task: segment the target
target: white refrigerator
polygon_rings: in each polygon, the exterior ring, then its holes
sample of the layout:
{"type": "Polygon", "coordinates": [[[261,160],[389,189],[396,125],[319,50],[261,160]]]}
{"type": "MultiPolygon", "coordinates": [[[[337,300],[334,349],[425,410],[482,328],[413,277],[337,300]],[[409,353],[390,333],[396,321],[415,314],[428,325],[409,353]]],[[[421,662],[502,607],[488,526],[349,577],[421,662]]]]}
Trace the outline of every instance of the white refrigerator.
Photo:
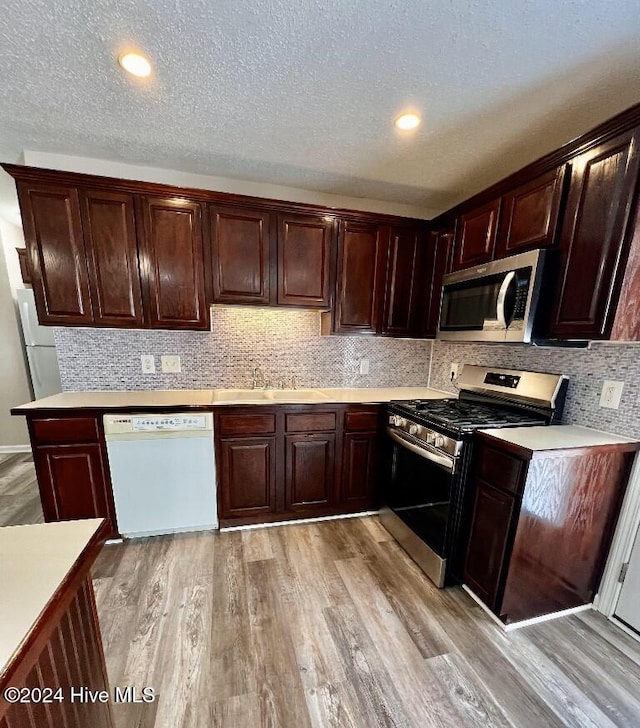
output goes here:
{"type": "Polygon", "coordinates": [[[30,288],[16,290],[22,329],[33,392],[35,399],[40,399],[61,392],[61,383],[52,328],[39,325],[33,292],[30,288]]]}

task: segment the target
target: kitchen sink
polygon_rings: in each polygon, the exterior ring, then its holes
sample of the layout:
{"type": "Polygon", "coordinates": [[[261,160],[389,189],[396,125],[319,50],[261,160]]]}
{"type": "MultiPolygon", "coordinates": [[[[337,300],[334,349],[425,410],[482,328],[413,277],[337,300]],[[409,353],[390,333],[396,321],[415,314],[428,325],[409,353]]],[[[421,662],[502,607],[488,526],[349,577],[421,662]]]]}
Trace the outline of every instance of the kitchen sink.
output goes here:
{"type": "Polygon", "coordinates": [[[260,401],[264,401],[270,399],[268,391],[263,390],[241,389],[229,389],[227,390],[217,390],[214,398],[214,402],[233,401],[249,401],[253,402],[260,401]]]}
{"type": "Polygon", "coordinates": [[[265,391],[266,398],[276,401],[297,401],[301,400],[308,401],[320,401],[328,399],[327,396],[315,389],[298,389],[294,390],[269,390],[265,391]]]}

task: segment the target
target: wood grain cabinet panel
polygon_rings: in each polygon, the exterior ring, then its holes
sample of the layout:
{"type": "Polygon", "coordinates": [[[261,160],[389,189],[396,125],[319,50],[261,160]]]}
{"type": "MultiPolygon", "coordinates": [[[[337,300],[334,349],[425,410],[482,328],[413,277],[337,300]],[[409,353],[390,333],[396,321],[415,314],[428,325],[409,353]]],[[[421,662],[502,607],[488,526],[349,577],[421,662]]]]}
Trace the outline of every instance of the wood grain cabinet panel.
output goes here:
{"type": "Polygon", "coordinates": [[[427,258],[425,263],[427,289],[423,296],[422,336],[430,338],[435,337],[438,329],[444,275],[449,272],[454,244],[456,225],[454,220],[452,223],[432,232],[428,244],[426,254],[427,258]]]}
{"type": "Polygon", "coordinates": [[[41,324],[92,325],[93,320],[86,252],[84,244],[78,192],[75,188],[60,185],[19,181],[17,187],[34,293],[41,324]]]}
{"type": "Polygon", "coordinates": [[[340,224],[338,240],[338,255],[337,290],[332,329],[334,333],[365,334],[376,334],[380,330],[384,292],[384,282],[389,234],[389,228],[375,224],[363,223],[342,220],[340,224]]]}
{"type": "Polygon", "coordinates": [[[566,165],[562,166],[536,178],[505,194],[502,199],[496,246],[496,257],[501,258],[535,249],[551,247],[557,243],[559,214],[563,196],[566,165]]]}
{"type": "Polygon", "coordinates": [[[144,325],[134,210],[133,196],[125,193],[96,190],[80,190],[80,199],[84,239],[90,276],[90,285],[95,325],[126,327],[140,327],[144,325]]]}
{"type": "Polygon", "coordinates": [[[221,205],[208,205],[212,258],[211,272],[212,276],[213,301],[219,303],[251,303],[265,305],[271,303],[270,282],[271,238],[273,234],[272,227],[272,215],[264,209],[244,207],[229,207],[221,205]]]}
{"type": "Polygon", "coordinates": [[[287,435],[285,439],[285,509],[291,511],[319,512],[323,513],[336,502],[335,462],[335,435],[327,433],[287,435]]]}
{"type": "Polygon", "coordinates": [[[143,279],[145,284],[147,319],[151,328],[209,329],[209,309],[206,301],[201,207],[199,203],[174,197],[168,198],[142,196],[139,200],[143,225],[139,229],[143,279]]]}
{"type": "Polygon", "coordinates": [[[84,443],[79,444],[40,446],[34,447],[34,457],[44,514],[46,522],[101,517],[110,519],[113,534],[117,532],[107,465],[100,443],[84,443]]]}
{"type": "Polygon", "coordinates": [[[379,446],[377,431],[370,432],[353,432],[345,433],[343,440],[343,448],[341,502],[346,510],[355,512],[373,507],[376,499],[379,446]]]}
{"type": "Polygon", "coordinates": [[[422,231],[414,229],[392,228],[390,237],[387,270],[383,324],[382,329],[383,334],[397,336],[409,336],[418,332],[420,309],[420,295],[424,290],[422,278],[422,270],[424,239],[422,231]]]}
{"type": "Polygon", "coordinates": [[[23,283],[30,286],[32,283],[31,272],[26,248],[16,248],[21,276],[23,283]]]}
{"type": "Polygon", "coordinates": [[[335,220],[330,217],[315,215],[278,215],[278,288],[277,301],[278,305],[289,305],[299,307],[329,309],[331,302],[331,262],[335,244],[335,220]]]}
{"type": "Polygon", "coordinates": [[[452,270],[460,270],[482,264],[491,261],[493,257],[497,230],[498,215],[500,210],[500,198],[480,206],[461,215],[458,221],[454,255],[452,270]]]}
{"type": "Polygon", "coordinates": [[[512,519],[516,505],[516,498],[481,481],[477,481],[477,485],[471,530],[464,570],[464,580],[479,597],[491,608],[495,608],[502,575],[505,567],[505,558],[509,543],[509,536],[512,525],[512,519]]]}
{"type": "Polygon", "coordinates": [[[550,337],[586,339],[608,338],[612,325],[630,245],[628,225],[638,178],[640,132],[634,129],[580,155],[573,160],[569,191],[560,244],[562,255],[561,272],[550,333],[550,337]]]}
{"type": "Polygon", "coordinates": [[[219,452],[220,457],[219,470],[219,503],[221,519],[244,518],[273,513],[276,509],[276,437],[243,437],[220,439],[219,452]]]}

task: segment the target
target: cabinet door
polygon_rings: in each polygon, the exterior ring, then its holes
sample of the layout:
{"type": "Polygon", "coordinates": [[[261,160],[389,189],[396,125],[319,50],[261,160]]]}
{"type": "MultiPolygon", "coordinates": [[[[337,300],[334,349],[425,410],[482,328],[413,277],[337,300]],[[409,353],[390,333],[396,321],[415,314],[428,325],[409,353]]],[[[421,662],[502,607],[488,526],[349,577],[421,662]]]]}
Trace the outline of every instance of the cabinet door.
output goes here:
{"type": "Polygon", "coordinates": [[[555,246],[557,240],[559,211],[563,195],[566,164],[543,175],[503,195],[496,244],[496,259],[535,249],[555,246]]]}
{"type": "Polygon", "coordinates": [[[206,302],[203,251],[201,207],[199,203],[177,198],[142,197],[139,201],[143,223],[140,244],[143,262],[142,271],[145,292],[148,324],[153,328],[180,329],[209,329],[209,310],[206,302]]]}
{"type": "Polygon", "coordinates": [[[380,329],[384,292],[384,281],[389,229],[375,224],[341,221],[340,226],[338,245],[337,297],[334,314],[333,329],[334,333],[367,334],[376,334],[380,329]]]}
{"type": "Polygon", "coordinates": [[[277,301],[279,305],[289,305],[299,307],[328,309],[331,303],[330,290],[330,273],[332,253],[335,245],[335,220],[324,216],[278,215],[278,286],[277,301]]]}
{"type": "Polygon", "coordinates": [[[345,511],[354,511],[365,510],[374,506],[376,499],[377,484],[378,442],[376,432],[344,433],[343,444],[342,479],[341,504],[345,511]]]}
{"type": "Polygon", "coordinates": [[[460,270],[491,261],[493,257],[496,236],[498,216],[500,208],[500,198],[464,214],[459,218],[452,270],[460,270]]]}
{"type": "Polygon", "coordinates": [[[455,220],[451,225],[431,233],[429,244],[427,251],[426,271],[433,271],[429,287],[423,301],[424,307],[422,326],[422,335],[426,337],[435,337],[437,332],[440,312],[443,278],[449,269],[455,234],[455,220]]]}
{"type": "Polygon", "coordinates": [[[34,293],[40,324],[91,325],[93,321],[86,256],[83,238],[78,192],[75,188],[49,184],[41,184],[19,181],[17,187],[34,293]]]}
{"type": "Polygon", "coordinates": [[[477,487],[470,534],[463,576],[465,582],[484,603],[492,609],[496,608],[496,601],[505,565],[516,501],[512,495],[496,489],[481,481],[476,481],[477,487]]]}
{"type": "Polygon", "coordinates": [[[274,512],[276,508],[276,437],[242,437],[221,439],[219,445],[218,487],[220,514],[221,519],[250,517],[274,512]]]}
{"type": "Polygon", "coordinates": [[[607,338],[610,333],[630,244],[628,225],[638,174],[639,153],[638,148],[640,132],[632,131],[619,136],[579,156],[573,161],[569,191],[560,244],[562,256],[556,301],[550,332],[552,337],[591,339],[607,338]]]}
{"type": "Polygon", "coordinates": [[[45,519],[47,522],[102,517],[110,519],[113,534],[117,532],[107,465],[102,453],[101,445],[97,443],[39,446],[34,448],[34,458],[45,519]]]}
{"type": "Polygon", "coordinates": [[[417,333],[419,323],[420,303],[419,293],[424,290],[421,274],[422,252],[424,241],[422,231],[413,229],[392,228],[389,247],[382,333],[395,336],[407,336],[417,333]]]}
{"type": "Polygon", "coordinates": [[[143,315],[133,199],[130,194],[97,190],[80,190],[82,220],[87,259],[90,275],[90,285],[95,324],[99,325],[123,327],[142,327],[143,315]]]}
{"type": "Polygon", "coordinates": [[[212,258],[211,265],[213,296],[214,303],[250,303],[266,305],[270,303],[270,243],[273,232],[271,228],[271,214],[258,208],[228,207],[217,205],[209,205],[209,216],[212,258]]]}
{"type": "Polygon", "coordinates": [[[285,485],[285,509],[290,511],[323,512],[336,503],[335,489],[335,433],[312,434],[287,435],[285,439],[285,460],[286,464],[285,485]]]}

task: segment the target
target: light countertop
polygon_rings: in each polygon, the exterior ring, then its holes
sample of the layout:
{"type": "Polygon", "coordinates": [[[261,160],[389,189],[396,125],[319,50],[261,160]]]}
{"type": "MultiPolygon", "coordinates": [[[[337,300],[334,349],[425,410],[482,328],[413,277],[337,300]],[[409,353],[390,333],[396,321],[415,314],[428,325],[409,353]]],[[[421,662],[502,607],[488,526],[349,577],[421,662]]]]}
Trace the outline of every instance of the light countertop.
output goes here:
{"type": "Polygon", "coordinates": [[[102,523],[102,519],[78,520],[43,524],[0,527],[0,675],[6,669],[37,622],[40,616],[102,523]]]}
{"type": "Polygon", "coordinates": [[[537,451],[609,445],[620,445],[636,443],[635,440],[581,426],[563,425],[553,425],[549,426],[517,427],[481,430],[481,432],[488,434],[495,438],[531,451],[537,451]]]}
{"type": "Polygon", "coordinates": [[[288,404],[373,403],[385,403],[392,400],[415,399],[435,399],[451,397],[451,394],[424,387],[393,387],[389,388],[303,388],[295,390],[252,390],[230,389],[196,390],[93,391],[79,392],[64,392],[13,408],[12,412],[18,414],[40,409],[68,409],[81,408],[107,410],[116,410],[125,408],[158,409],[170,407],[199,408],[223,405],[254,404],[288,404]]]}

